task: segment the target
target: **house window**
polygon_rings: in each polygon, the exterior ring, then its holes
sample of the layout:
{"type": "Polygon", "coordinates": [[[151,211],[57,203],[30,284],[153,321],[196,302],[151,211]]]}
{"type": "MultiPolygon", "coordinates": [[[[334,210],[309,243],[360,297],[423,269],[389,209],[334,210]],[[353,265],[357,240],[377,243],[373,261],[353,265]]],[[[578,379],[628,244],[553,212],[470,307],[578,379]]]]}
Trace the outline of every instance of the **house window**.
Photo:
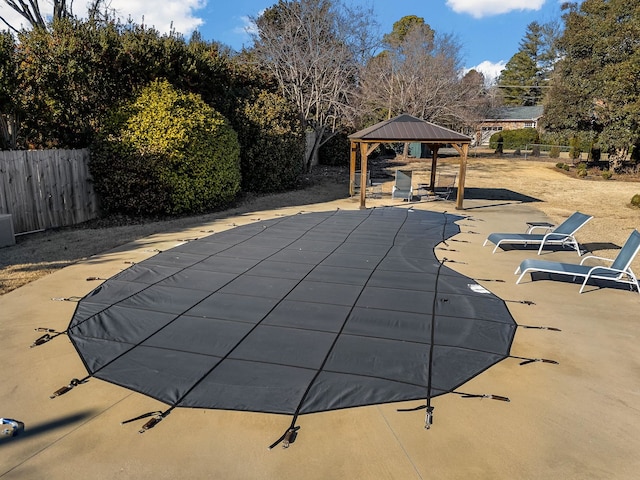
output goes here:
{"type": "Polygon", "coordinates": [[[530,121],[528,122],[524,122],[524,128],[535,128],[536,126],[536,122],[530,121]]]}

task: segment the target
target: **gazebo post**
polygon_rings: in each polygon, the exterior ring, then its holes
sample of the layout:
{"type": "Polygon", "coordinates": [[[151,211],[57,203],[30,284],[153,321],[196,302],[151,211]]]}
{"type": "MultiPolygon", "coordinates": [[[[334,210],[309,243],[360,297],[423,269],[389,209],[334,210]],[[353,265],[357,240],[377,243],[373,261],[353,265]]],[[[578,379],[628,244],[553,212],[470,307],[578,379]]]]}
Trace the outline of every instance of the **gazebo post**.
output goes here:
{"type": "Polygon", "coordinates": [[[360,192],[360,209],[366,209],[366,201],[367,179],[367,163],[368,151],[366,142],[360,142],[361,166],[360,192]]]}
{"type": "Polygon", "coordinates": [[[460,162],[459,177],[457,195],[457,199],[456,210],[463,210],[464,191],[466,174],[467,160],[469,147],[469,143],[464,143],[460,147],[456,148],[461,154],[460,162]]]}
{"type": "Polygon", "coordinates": [[[431,167],[430,178],[429,191],[433,192],[435,188],[437,163],[438,152],[440,145],[438,144],[432,144],[431,148],[432,150],[432,163],[431,167]]]}
{"type": "Polygon", "coordinates": [[[356,142],[352,140],[350,143],[350,164],[349,187],[349,192],[350,196],[353,196],[354,192],[355,172],[356,168],[356,164],[357,146],[356,142]]]}

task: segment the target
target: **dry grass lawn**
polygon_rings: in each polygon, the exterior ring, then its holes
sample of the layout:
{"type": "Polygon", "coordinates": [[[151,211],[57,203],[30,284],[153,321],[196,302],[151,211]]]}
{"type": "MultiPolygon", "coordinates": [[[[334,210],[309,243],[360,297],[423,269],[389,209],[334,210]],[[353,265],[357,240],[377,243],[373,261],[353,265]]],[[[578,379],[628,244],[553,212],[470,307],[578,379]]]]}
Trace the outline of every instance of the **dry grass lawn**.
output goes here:
{"type": "MultiPolygon", "coordinates": [[[[579,241],[595,254],[611,257],[617,253],[611,244],[622,245],[632,229],[640,229],[640,210],[630,207],[631,196],[640,193],[640,183],[616,178],[606,181],[596,176],[579,179],[570,176],[555,167],[555,163],[507,158],[492,158],[488,156],[471,156],[467,165],[466,197],[489,192],[503,193],[529,201],[554,222],[559,222],[576,210],[593,215],[594,219],[579,232],[579,241]]],[[[346,197],[348,193],[348,171],[337,168],[319,168],[310,180],[307,188],[280,194],[247,198],[237,206],[221,212],[167,221],[132,224],[125,222],[93,222],[79,227],[59,229],[18,237],[16,246],[0,248],[0,294],[4,294],[38,278],[83,259],[158,232],[177,231],[219,218],[255,211],[261,211],[286,206],[314,204],[346,197]]],[[[415,182],[427,182],[430,161],[412,160],[402,167],[415,170],[415,182]]],[[[458,158],[440,158],[438,171],[458,173],[458,158]]],[[[391,162],[380,167],[389,179],[383,186],[383,193],[389,195],[393,181],[391,175],[399,162],[391,162]]],[[[634,262],[634,271],[640,271],[640,258],[634,262]]]]}

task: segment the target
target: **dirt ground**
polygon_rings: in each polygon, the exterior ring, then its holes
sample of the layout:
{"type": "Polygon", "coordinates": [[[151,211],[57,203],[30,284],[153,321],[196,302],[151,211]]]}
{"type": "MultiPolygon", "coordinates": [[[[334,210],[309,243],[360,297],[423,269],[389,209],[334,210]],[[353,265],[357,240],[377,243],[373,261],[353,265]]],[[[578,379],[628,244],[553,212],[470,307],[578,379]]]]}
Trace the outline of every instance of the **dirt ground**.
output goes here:
{"type": "MultiPolygon", "coordinates": [[[[495,200],[530,202],[553,222],[560,222],[576,210],[595,216],[578,234],[578,239],[586,250],[594,254],[607,257],[615,256],[615,250],[624,243],[631,230],[640,228],[640,209],[630,207],[631,196],[640,193],[640,183],[614,176],[611,180],[605,180],[593,173],[586,178],[575,178],[556,168],[555,163],[508,158],[497,158],[472,152],[468,160],[465,191],[465,198],[485,198],[495,200]]],[[[169,220],[134,223],[126,219],[114,219],[94,221],[80,226],[56,229],[17,237],[16,245],[0,249],[0,295],[6,293],[52,272],[94,255],[155,233],[177,231],[216,219],[240,214],[286,206],[306,205],[348,197],[348,170],[343,168],[318,167],[313,174],[304,179],[306,187],[292,192],[262,196],[248,196],[231,209],[210,214],[169,220]]],[[[382,182],[383,198],[390,198],[393,181],[393,172],[399,167],[414,170],[414,183],[428,183],[431,161],[417,159],[403,160],[371,161],[372,180],[382,182]]],[[[442,157],[438,164],[438,173],[458,173],[459,157],[442,157]]],[[[640,272],[640,259],[635,259],[634,270],[640,272]]]]}

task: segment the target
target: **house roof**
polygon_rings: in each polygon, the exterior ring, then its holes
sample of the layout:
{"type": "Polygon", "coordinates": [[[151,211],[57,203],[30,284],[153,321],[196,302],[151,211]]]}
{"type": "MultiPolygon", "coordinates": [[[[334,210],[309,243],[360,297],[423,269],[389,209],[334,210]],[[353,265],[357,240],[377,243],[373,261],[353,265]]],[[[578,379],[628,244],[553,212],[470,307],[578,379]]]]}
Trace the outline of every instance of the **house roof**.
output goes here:
{"type": "Polygon", "coordinates": [[[385,142],[393,141],[398,142],[446,143],[470,143],[471,138],[465,135],[412,116],[407,114],[403,114],[391,119],[383,121],[348,136],[351,139],[372,142],[378,141],[385,142]]]}
{"type": "Polygon", "coordinates": [[[510,121],[521,120],[521,121],[536,120],[543,116],[544,110],[543,106],[520,106],[516,107],[502,107],[494,110],[487,115],[486,120],[490,120],[494,121],[499,120],[506,120],[510,121]]]}

